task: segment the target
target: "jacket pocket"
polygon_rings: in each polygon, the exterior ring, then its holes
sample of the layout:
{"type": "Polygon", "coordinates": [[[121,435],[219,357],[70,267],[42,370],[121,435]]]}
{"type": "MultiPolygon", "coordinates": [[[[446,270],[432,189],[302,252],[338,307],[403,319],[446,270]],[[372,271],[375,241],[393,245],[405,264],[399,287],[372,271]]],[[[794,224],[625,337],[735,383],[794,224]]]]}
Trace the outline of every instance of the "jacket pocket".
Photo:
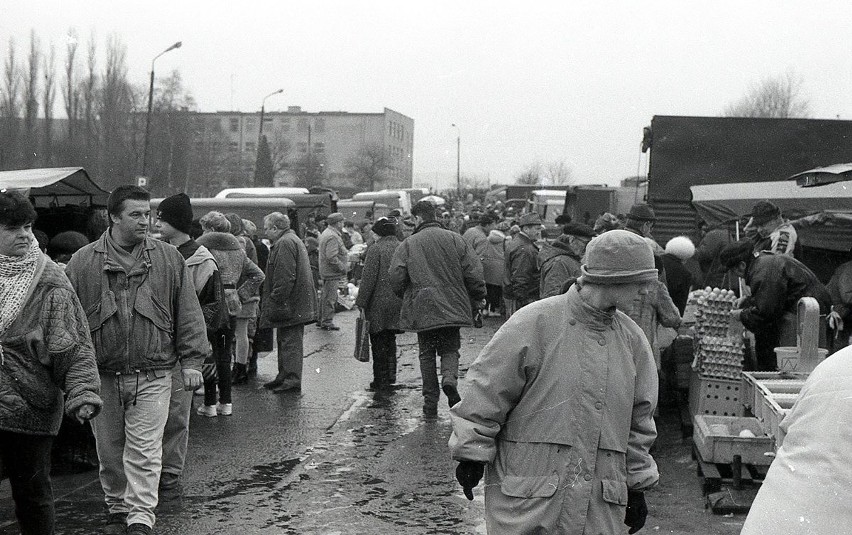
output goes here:
{"type": "MultiPolygon", "coordinates": [[[[548,498],[553,496],[558,488],[559,480],[558,475],[553,474],[548,476],[505,476],[501,483],[501,490],[504,495],[519,498],[548,498]]],[[[625,501],[626,499],[626,486],[625,488],[625,501]]]]}
{"type": "Polygon", "coordinates": [[[115,317],[118,311],[115,294],[111,291],[107,291],[103,296],[86,309],[86,314],[92,340],[95,350],[98,364],[103,365],[109,360],[116,360],[121,352],[121,341],[125,337],[120,331],[119,322],[115,317]]]}
{"type": "Polygon", "coordinates": [[[12,388],[27,402],[34,407],[43,410],[50,409],[56,404],[60,390],[55,384],[48,368],[37,360],[37,355],[30,354],[31,341],[23,337],[18,339],[7,341],[4,370],[11,379],[12,388]]]}
{"type": "Polygon", "coordinates": [[[626,483],[622,481],[612,480],[601,480],[602,488],[602,498],[608,503],[622,506],[626,506],[628,501],[628,491],[626,483]]]}
{"type": "Polygon", "coordinates": [[[148,321],[137,321],[133,323],[134,333],[133,338],[136,351],[131,354],[145,355],[148,361],[156,364],[165,360],[169,360],[173,351],[172,337],[173,329],[172,317],[167,308],[155,297],[147,286],[143,285],[138,290],[134,306],[135,313],[148,321]]]}

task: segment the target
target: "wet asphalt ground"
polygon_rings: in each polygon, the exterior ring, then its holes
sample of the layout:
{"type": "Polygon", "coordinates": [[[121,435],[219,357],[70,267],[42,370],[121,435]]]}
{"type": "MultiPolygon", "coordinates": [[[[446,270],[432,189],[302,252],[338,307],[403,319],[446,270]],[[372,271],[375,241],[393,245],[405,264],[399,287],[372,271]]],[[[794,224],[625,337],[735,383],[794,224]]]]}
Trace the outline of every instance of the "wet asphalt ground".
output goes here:
{"type": "MultiPolygon", "coordinates": [[[[372,378],[371,364],[357,362],[352,356],[356,310],[339,313],[334,321],[342,328],[334,333],[307,326],[305,337],[305,364],[302,393],[273,394],[261,386],[276,375],[276,354],[261,355],[258,375],[247,384],[234,387],[234,414],[229,417],[204,418],[193,411],[183,499],[160,503],[155,534],[187,534],[480,534],[485,533],[482,493],[476,488],[473,503],[464,497],[454,478],[455,463],[450,459],[447,443],[451,429],[446,400],[442,397],[437,418],[423,418],[416,336],[408,333],[398,337],[400,387],[386,394],[366,390],[372,378]]],[[[651,514],[642,533],[734,535],[740,532],[744,516],[716,516],[705,510],[694,460],[690,457],[690,441],[682,439],[677,413],[664,411],[658,422],[660,434],[656,456],[662,477],[660,485],[646,494],[651,514]]],[[[58,534],[83,535],[98,533],[106,514],[96,469],[77,474],[65,474],[54,477],[58,534]]],[[[483,329],[462,329],[461,375],[502,322],[496,318],[486,318],[483,329]]],[[[17,533],[8,482],[0,483],[0,535],[17,533]]],[[[464,396],[464,380],[459,381],[464,396]]]]}

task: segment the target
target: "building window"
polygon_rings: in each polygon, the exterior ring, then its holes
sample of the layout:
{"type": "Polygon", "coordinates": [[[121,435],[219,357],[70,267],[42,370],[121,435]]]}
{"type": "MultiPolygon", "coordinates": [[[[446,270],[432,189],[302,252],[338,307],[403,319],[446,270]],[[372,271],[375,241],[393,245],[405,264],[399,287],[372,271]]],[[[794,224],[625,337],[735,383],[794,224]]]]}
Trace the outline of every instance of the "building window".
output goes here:
{"type": "Polygon", "coordinates": [[[230,131],[233,132],[239,132],[239,118],[231,118],[230,121],[230,131]]]}
{"type": "Polygon", "coordinates": [[[308,130],[308,126],[309,124],[308,119],[304,118],[298,120],[298,130],[301,131],[306,131],[308,130]]]}
{"type": "Polygon", "coordinates": [[[266,116],[263,121],[265,126],[272,123],[273,119],[272,117],[266,116]]]}
{"type": "Polygon", "coordinates": [[[229,145],[229,151],[232,152],[238,152],[239,148],[239,143],[237,142],[230,142],[229,145]]]}
{"type": "Polygon", "coordinates": [[[324,133],[325,131],[325,119],[323,118],[317,118],[314,124],[315,132],[320,133],[324,133]]]}
{"type": "Polygon", "coordinates": [[[307,153],[307,143],[305,142],[298,142],[297,147],[298,152],[303,153],[307,153]]]}
{"type": "Polygon", "coordinates": [[[313,146],[314,153],[317,155],[323,155],[325,151],[325,147],[323,142],[315,142],[313,146]]]}
{"type": "Polygon", "coordinates": [[[283,118],[281,122],[281,130],[284,132],[289,132],[290,130],[290,119],[288,118],[283,118]]]}
{"type": "Polygon", "coordinates": [[[256,143],[254,142],[246,142],[245,145],[245,151],[250,152],[255,152],[256,148],[256,143]]]}
{"type": "Polygon", "coordinates": [[[252,129],[257,126],[256,125],[256,120],[253,118],[247,118],[245,122],[246,129],[252,129]]]}

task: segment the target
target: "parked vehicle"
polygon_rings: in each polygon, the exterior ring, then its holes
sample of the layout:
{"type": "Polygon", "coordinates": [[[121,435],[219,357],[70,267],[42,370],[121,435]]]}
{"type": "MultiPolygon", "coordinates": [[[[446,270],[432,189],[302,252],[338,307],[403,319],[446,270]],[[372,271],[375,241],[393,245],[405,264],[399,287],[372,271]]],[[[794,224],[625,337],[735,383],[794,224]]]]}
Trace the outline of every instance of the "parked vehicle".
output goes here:
{"type": "Polygon", "coordinates": [[[215,198],[235,198],[249,196],[276,197],[286,197],[292,194],[307,194],[311,192],[306,188],[297,187],[252,187],[248,188],[230,188],[224,189],[215,195],[215,198]]]}
{"type": "Polygon", "coordinates": [[[363,221],[367,220],[367,213],[372,212],[374,220],[380,217],[387,216],[392,209],[385,204],[374,201],[357,201],[349,199],[338,201],[338,211],[343,214],[346,219],[357,223],[363,221]]]}
{"type": "Polygon", "coordinates": [[[399,209],[404,216],[409,215],[412,207],[411,197],[408,191],[402,190],[385,190],[387,191],[369,192],[364,192],[356,193],[351,199],[355,201],[374,201],[388,206],[391,210],[395,209],[399,209]]]}
{"type": "MultiPolygon", "coordinates": [[[[303,219],[295,202],[289,198],[279,197],[272,198],[262,197],[222,198],[216,197],[212,198],[191,198],[194,219],[198,219],[210,211],[218,211],[224,213],[232,212],[238,214],[241,218],[251,220],[259,229],[263,229],[263,218],[268,214],[276,211],[286,214],[291,220],[291,227],[298,232],[300,227],[300,223],[303,219]]],[[[163,198],[151,199],[152,219],[156,218],[156,210],[163,198]]]]}

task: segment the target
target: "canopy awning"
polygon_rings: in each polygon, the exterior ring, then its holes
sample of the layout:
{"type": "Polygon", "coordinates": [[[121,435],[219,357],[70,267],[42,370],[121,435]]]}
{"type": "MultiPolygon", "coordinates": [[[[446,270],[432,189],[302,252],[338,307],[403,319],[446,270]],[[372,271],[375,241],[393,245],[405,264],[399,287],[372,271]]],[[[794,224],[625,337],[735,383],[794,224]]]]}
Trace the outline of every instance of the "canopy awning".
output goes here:
{"type": "Polygon", "coordinates": [[[794,181],[799,185],[803,187],[821,186],[832,183],[841,181],[852,180],[852,163],[841,163],[828,166],[816,168],[798,173],[789,178],[794,181]]]}
{"type": "Polygon", "coordinates": [[[33,199],[37,207],[59,206],[68,204],[85,205],[98,205],[105,206],[109,193],[96,184],[82,167],[69,167],[65,168],[44,168],[4,171],[0,171],[0,190],[5,189],[23,190],[29,198],[33,199]]]}
{"type": "Polygon", "coordinates": [[[774,182],[738,183],[697,186],[691,187],[693,205],[701,218],[711,226],[731,222],[748,216],[757,202],[761,200],[769,200],[778,206],[786,219],[793,220],[797,227],[801,243],[806,246],[842,251],[849,251],[852,246],[852,222],[846,217],[834,217],[830,214],[852,213],[852,182],[836,182],[816,188],[803,188],[791,180],[774,182]],[[818,218],[803,219],[816,214],[826,214],[818,218]],[[808,224],[798,225],[796,220],[808,221],[808,224]]]}

